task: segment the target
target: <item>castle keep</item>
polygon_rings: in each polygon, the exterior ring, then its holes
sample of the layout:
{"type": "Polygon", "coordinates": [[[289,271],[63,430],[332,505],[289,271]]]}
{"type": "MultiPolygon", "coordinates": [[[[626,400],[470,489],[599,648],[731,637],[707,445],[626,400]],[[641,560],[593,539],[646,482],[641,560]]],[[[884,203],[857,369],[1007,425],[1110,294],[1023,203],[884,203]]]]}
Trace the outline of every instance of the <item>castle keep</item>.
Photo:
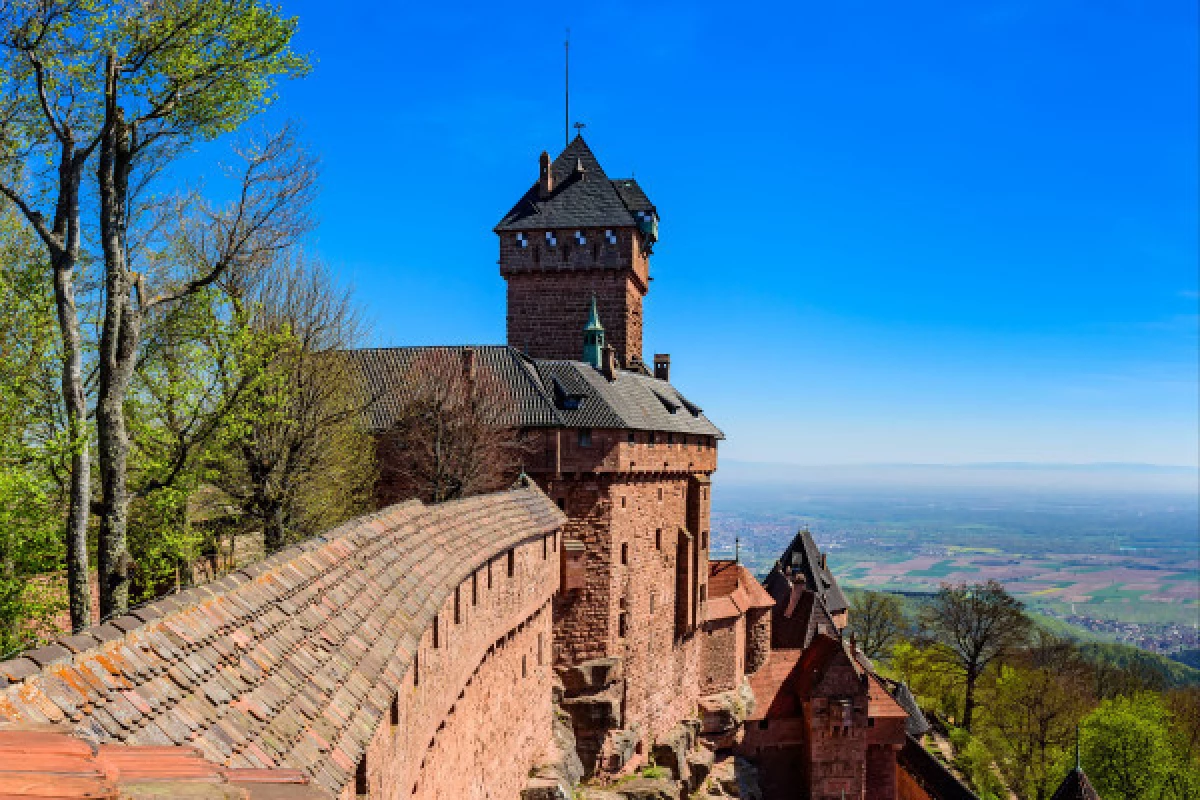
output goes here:
{"type": "Polygon", "coordinates": [[[0,665],[0,796],[147,797],[186,793],[192,798],[389,798],[514,798],[550,800],[753,795],[761,788],[766,800],[969,800],[973,797],[918,742],[927,725],[905,687],[885,681],[844,634],[849,605],[810,534],[798,533],[762,584],[735,560],[710,560],[712,481],[722,434],[697,403],[672,384],[669,356],[643,361],[643,301],[650,285],[650,257],[658,235],[658,211],[634,180],[611,180],[579,136],[553,161],[543,152],[536,181],[495,227],[508,300],[506,345],[363,349],[346,354],[372,402],[368,422],[383,442],[400,417],[418,364],[440,363],[475,379],[484,372],[505,388],[505,425],[521,432],[522,459],[511,489],[435,505],[404,499],[405,486],[381,481],[381,510],[215,582],[163,600],[0,665]],[[653,762],[659,775],[638,777],[653,762]]]}

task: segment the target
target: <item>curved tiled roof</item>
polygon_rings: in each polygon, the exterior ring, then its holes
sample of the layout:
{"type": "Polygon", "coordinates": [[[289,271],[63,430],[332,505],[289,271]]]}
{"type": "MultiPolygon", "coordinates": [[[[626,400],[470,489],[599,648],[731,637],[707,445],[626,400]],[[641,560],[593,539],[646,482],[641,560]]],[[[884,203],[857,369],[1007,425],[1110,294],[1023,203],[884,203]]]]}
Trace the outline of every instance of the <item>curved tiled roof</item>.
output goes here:
{"type": "Polygon", "coordinates": [[[702,435],[723,438],[723,434],[698,408],[667,382],[635,370],[618,370],[612,382],[593,366],[580,361],[535,359],[508,345],[369,348],[347,351],[370,400],[368,421],[373,430],[387,430],[400,416],[406,395],[411,389],[411,367],[419,357],[447,358],[461,364],[465,351],[474,351],[477,368],[490,370],[508,388],[512,401],[512,424],[526,428],[548,427],[628,429],[702,435]]]}
{"type": "Polygon", "coordinates": [[[415,500],[351,522],[215,582],[157,602],[121,618],[0,665],[0,695],[0,721],[68,724],[77,735],[96,741],[146,745],[192,745],[206,758],[229,768],[302,768],[320,787],[337,791],[347,780],[400,685],[421,636],[446,598],[478,565],[508,548],[559,529],[566,517],[534,486],[427,507],[415,500]]]}

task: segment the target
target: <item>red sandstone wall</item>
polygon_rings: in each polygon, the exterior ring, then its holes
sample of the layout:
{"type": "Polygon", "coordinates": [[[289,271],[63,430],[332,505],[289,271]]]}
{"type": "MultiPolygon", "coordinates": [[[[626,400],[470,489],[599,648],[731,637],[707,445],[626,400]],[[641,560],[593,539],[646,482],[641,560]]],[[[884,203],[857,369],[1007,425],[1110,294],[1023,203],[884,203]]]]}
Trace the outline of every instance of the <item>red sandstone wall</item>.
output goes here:
{"type": "Polygon", "coordinates": [[[500,234],[500,271],[508,283],[508,343],[535,357],[579,360],[582,353],[582,335],[591,298],[594,294],[608,344],[612,344],[622,365],[628,364],[631,356],[641,358],[643,325],[642,300],[648,288],[648,254],[641,248],[641,235],[633,228],[615,229],[618,245],[608,245],[604,229],[583,229],[588,244],[578,246],[574,229],[554,231],[559,245],[548,247],[544,230],[527,232],[529,247],[519,248],[514,233],[500,234]]]}
{"type": "MultiPolygon", "coordinates": [[[[411,665],[396,701],[394,726],[389,713],[374,734],[365,757],[369,796],[386,800],[516,797],[551,734],[551,599],[559,580],[559,535],[550,535],[514,548],[510,578],[506,552],[484,563],[450,595],[438,616],[436,647],[432,627],[424,632],[415,664],[411,665]]],[[[352,780],[341,797],[354,798],[357,790],[352,780]]]]}
{"type": "Polygon", "coordinates": [[[745,674],[754,674],[765,663],[770,652],[771,632],[771,609],[751,609],[747,615],[747,623],[745,674]]]}
{"type": "Polygon", "coordinates": [[[900,800],[934,800],[904,769],[897,769],[897,790],[896,797],[900,800]]]}
{"type": "MultiPolygon", "coordinates": [[[[607,429],[590,430],[590,445],[581,444],[578,429],[566,430],[536,430],[529,433],[529,460],[525,467],[527,472],[571,474],[625,472],[645,475],[663,473],[711,473],[717,468],[717,446],[715,438],[706,436],[607,429]]],[[[707,504],[709,498],[706,493],[703,499],[707,504]]]]}
{"type": "Polygon", "coordinates": [[[711,621],[705,624],[701,694],[709,694],[728,690],[738,687],[745,673],[744,654],[746,649],[745,640],[745,617],[739,616],[726,619],[711,621]]]}

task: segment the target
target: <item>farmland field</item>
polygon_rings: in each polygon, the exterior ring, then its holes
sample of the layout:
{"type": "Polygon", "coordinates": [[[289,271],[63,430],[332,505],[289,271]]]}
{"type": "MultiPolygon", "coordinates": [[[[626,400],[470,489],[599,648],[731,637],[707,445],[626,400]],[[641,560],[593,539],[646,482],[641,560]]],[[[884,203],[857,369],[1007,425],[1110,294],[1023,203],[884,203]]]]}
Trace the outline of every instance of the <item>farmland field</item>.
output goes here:
{"type": "Polygon", "coordinates": [[[944,583],[998,580],[1037,611],[1116,638],[1167,651],[1194,645],[1200,620],[1200,546],[1196,495],[1177,491],[1055,489],[984,485],[916,486],[891,483],[808,481],[781,482],[734,480],[721,484],[719,475],[714,493],[713,542],[718,557],[732,551],[737,537],[742,560],[758,573],[766,572],[798,528],[809,526],[820,546],[827,551],[836,575],[846,586],[909,593],[934,592],[944,583]]]}

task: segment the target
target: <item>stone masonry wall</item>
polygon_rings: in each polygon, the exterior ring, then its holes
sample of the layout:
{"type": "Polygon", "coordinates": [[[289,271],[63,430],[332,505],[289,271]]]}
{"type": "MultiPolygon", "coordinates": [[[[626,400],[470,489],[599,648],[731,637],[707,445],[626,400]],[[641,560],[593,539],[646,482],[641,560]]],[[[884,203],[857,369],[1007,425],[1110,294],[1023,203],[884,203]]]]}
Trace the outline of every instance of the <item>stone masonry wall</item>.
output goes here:
{"type": "Polygon", "coordinates": [[[711,694],[736,688],[740,684],[744,669],[742,654],[745,652],[745,618],[741,616],[712,621],[705,624],[705,631],[701,694],[711,694]]]}
{"type": "MultiPolygon", "coordinates": [[[[410,666],[384,722],[376,729],[364,758],[369,798],[397,800],[451,797],[468,799],[517,796],[531,768],[551,737],[551,597],[559,583],[560,536],[551,534],[513,548],[511,559],[506,551],[484,562],[449,595],[434,623],[422,635],[415,660],[410,666]]],[[[356,797],[359,787],[353,779],[341,793],[344,800],[356,797]]]]}
{"type": "Polygon", "coordinates": [[[752,609],[748,612],[746,622],[747,626],[745,670],[746,674],[752,674],[758,671],[766,661],[770,653],[771,633],[771,609],[752,609]]]}
{"type": "Polygon", "coordinates": [[[508,283],[508,343],[534,357],[578,360],[582,353],[582,335],[592,295],[596,297],[600,319],[605,328],[607,343],[614,347],[621,365],[629,365],[631,357],[641,358],[643,325],[642,300],[648,289],[648,254],[642,247],[640,234],[633,228],[612,229],[618,244],[608,244],[604,229],[583,229],[587,244],[579,246],[573,229],[553,231],[557,244],[550,247],[543,230],[526,232],[529,246],[521,248],[513,232],[500,235],[500,272],[508,283]]]}

